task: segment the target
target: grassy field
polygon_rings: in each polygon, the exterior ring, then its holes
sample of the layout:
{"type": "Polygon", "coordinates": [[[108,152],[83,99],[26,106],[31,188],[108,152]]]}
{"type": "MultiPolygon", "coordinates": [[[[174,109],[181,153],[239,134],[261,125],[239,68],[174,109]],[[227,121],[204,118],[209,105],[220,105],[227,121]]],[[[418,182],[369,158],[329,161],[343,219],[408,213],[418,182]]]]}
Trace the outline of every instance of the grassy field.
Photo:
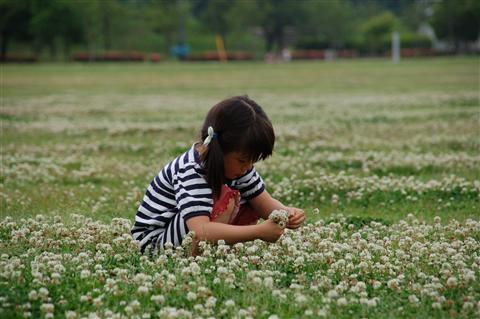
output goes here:
{"type": "Polygon", "coordinates": [[[48,315],[53,304],[55,316],[87,317],[94,313],[100,317],[150,315],[154,317],[299,317],[307,316],[368,317],[468,317],[480,314],[480,242],[480,118],[478,57],[403,60],[398,66],[384,60],[293,63],[268,65],[262,63],[194,64],[52,64],[1,66],[1,119],[0,310],[7,317],[48,315]],[[206,247],[206,254],[195,261],[178,252],[154,261],[139,256],[126,234],[148,183],[166,163],[192,145],[208,109],[223,98],[245,93],[262,105],[273,122],[277,136],[274,156],[256,166],[272,195],[286,204],[305,208],[308,226],[298,232],[288,232],[278,244],[251,243],[239,248],[206,247]],[[177,265],[190,269],[173,279],[161,271],[178,274],[177,265]],[[372,263],[370,273],[357,266],[363,262],[372,263]],[[254,299],[244,292],[252,289],[257,292],[254,299]],[[65,270],[52,271],[56,263],[65,270]],[[194,262],[202,271],[190,270],[194,262]],[[187,289],[196,295],[186,299],[187,289]]]}

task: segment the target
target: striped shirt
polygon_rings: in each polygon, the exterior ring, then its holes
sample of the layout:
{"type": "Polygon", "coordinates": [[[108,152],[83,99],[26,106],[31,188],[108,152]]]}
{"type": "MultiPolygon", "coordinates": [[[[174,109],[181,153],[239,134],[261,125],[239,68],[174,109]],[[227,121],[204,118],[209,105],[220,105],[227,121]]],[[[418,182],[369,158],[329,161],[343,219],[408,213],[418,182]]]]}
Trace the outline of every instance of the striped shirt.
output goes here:
{"type": "MultiPolygon", "coordinates": [[[[145,251],[147,247],[153,250],[161,243],[171,242],[174,246],[178,246],[189,231],[185,221],[196,216],[210,216],[213,206],[212,191],[205,178],[205,172],[200,163],[199,155],[194,144],[190,149],[166,165],[154,178],[148,187],[135,216],[135,223],[131,231],[134,239],[139,241],[141,252],[145,251]]],[[[241,196],[240,205],[262,193],[265,187],[262,179],[253,166],[245,175],[233,180],[227,180],[226,184],[231,188],[239,190],[241,196]]]]}

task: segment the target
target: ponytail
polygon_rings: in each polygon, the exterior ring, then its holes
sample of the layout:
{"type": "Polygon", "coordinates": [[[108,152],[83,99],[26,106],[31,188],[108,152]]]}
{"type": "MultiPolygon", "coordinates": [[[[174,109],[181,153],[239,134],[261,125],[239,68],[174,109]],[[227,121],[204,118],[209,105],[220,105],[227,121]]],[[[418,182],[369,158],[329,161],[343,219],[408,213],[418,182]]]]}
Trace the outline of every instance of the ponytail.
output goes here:
{"type": "Polygon", "coordinates": [[[225,178],[224,175],[224,163],[223,152],[219,142],[219,138],[218,134],[211,140],[206,149],[201,159],[203,165],[207,172],[206,177],[208,183],[213,190],[214,196],[218,197],[220,196],[221,188],[224,183],[225,178]]]}

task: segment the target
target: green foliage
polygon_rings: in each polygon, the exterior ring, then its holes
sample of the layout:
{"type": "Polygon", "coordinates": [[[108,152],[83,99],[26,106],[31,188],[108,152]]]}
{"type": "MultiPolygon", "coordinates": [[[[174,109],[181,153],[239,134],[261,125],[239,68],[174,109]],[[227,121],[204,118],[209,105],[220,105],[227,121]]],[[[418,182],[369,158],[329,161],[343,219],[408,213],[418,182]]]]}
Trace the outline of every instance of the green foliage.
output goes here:
{"type": "Polygon", "coordinates": [[[478,39],[480,32],[480,2],[475,0],[444,0],[436,4],[433,17],[432,18],[432,24],[438,37],[442,39],[447,39],[453,42],[457,45],[461,42],[474,41],[478,39]]]}
{"type": "Polygon", "coordinates": [[[337,48],[343,48],[355,32],[356,21],[354,16],[355,10],[352,4],[348,1],[307,1],[303,3],[304,19],[298,24],[298,28],[301,32],[298,40],[296,46],[301,49],[314,49],[337,48]]]}
{"type": "Polygon", "coordinates": [[[32,2],[32,19],[30,23],[31,31],[38,45],[45,45],[49,47],[53,56],[56,54],[57,46],[56,41],[61,40],[67,53],[71,44],[82,42],[84,34],[82,27],[81,16],[72,2],[58,1],[46,1],[36,0],[32,2]]]}
{"type": "MultiPolygon", "coordinates": [[[[224,38],[226,50],[247,50],[259,57],[266,51],[278,51],[285,47],[295,47],[299,49],[352,49],[371,54],[382,54],[390,48],[390,34],[394,29],[401,32],[404,47],[430,47],[429,40],[416,35],[419,26],[427,22],[431,2],[407,1],[403,2],[377,1],[360,2],[351,0],[327,1],[257,0],[180,0],[176,1],[148,0],[131,1],[113,0],[66,1],[60,0],[0,0],[0,37],[2,57],[11,49],[31,50],[41,56],[47,48],[54,59],[59,59],[59,51],[63,50],[63,57],[68,58],[72,49],[96,53],[113,50],[159,51],[167,54],[172,46],[179,43],[188,43],[194,52],[215,50],[214,34],[219,34],[224,38]]],[[[480,17],[479,1],[470,0],[454,1],[440,1],[435,3],[431,21],[440,38],[450,40],[458,46],[462,43],[477,40],[480,17]]]]}
{"type": "Polygon", "coordinates": [[[372,53],[381,53],[387,50],[389,46],[385,44],[389,44],[392,32],[396,29],[398,22],[394,15],[390,12],[385,12],[371,18],[363,24],[362,29],[364,41],[365,46],[366,50],[372,53]]]}
{"type": "Polygon", "coordinates": [[[431,48],[432,46],[432,42],[430,38],[426,36],[424,36],[414,33],[401,33],[400,36],[400,44],[402,48],[431,48]]]}
{"type": "Polygon", "coordinates": [[[4,60],[6,56],[9,41],[13,40],[22,41],[29,41],[32,37],[29,31],[29,22],[32,18],[32,14],[29,7],[29,0],[23,0],[14,1],[10,0],[0,0],[0,47],[1,53],[0,60],[4,60]]]}

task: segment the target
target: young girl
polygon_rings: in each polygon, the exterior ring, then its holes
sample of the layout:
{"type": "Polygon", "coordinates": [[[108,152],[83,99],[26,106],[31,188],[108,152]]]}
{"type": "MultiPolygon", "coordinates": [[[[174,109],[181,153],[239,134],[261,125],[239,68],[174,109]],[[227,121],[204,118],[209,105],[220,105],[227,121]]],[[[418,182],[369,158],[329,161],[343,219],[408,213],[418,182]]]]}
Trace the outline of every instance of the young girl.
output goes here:
{"type": "Polygon", "coordinates": [[[204,240],[215,243],[221,239],[230,244],[258,239],[274,243],[283,233],[283,229],[267,218],[274,209],[285,209],[289,214],[287,228],[294,229],[299,227],[305,220],[304,212],[298,208],[287,207],[269,195],[261,178],[253,166],[255,162],[265,159],[272,154],[275,138],[272,124],[263,110],[257,103],[245,96],[236,96],[225,100],[214,106],[207,115],[201,131],[201,141],[197,142],[186,152],[167,164],[151,182],[135,217],[135,223],[131,231],[134,238],[139,241],[142,254],[147,250],[154,252],[169,242],[176,246],[181,245],[183,239],[189,231],[195,231],[195,241],[204,240]],[[260,218],[265,220],[261,223],[256,223],[260,218]]]}

